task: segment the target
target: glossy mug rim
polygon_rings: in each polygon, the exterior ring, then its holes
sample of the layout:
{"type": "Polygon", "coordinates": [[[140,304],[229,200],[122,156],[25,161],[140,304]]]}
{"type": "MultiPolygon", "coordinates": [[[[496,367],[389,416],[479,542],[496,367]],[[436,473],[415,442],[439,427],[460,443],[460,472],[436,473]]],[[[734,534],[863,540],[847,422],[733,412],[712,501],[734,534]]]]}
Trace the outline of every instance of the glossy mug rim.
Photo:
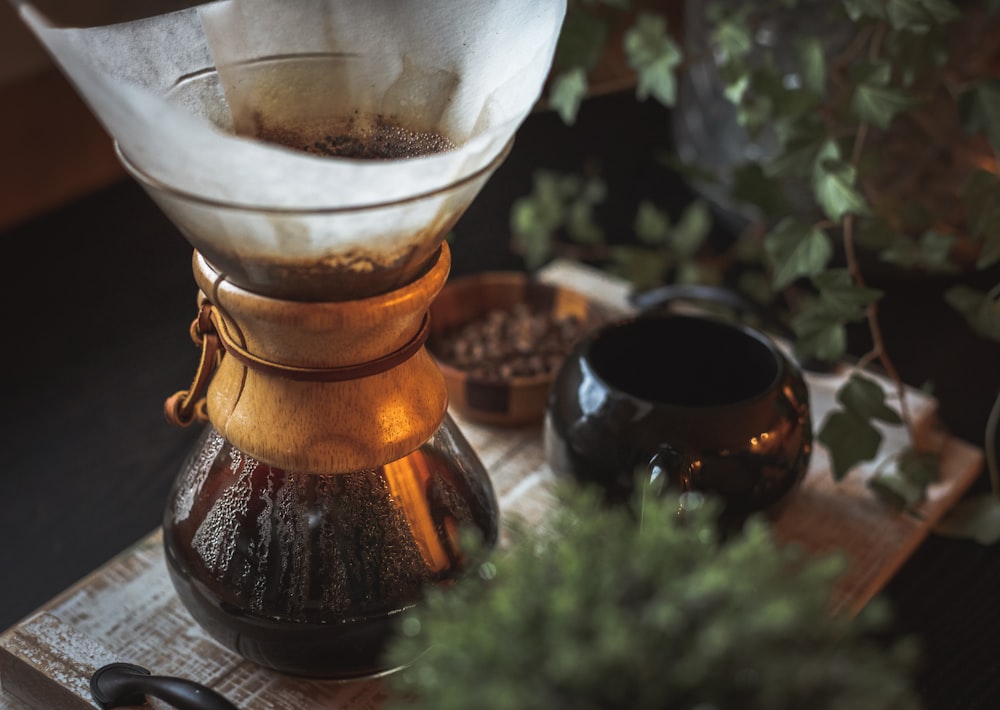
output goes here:
{"type": "Polygon", "coordinates": [[[581,367],[585,367],[589,375],[615,395],[665,408],[680,410],[707,410],[729,408],[749,403],[765,396],[782,382],[789,366],[789,360],[770,336],[756,328],[740,322],[726,320],[710,315],[671,313],[646,313],[606,323],[593,331],[578,343],[574,355],[579,357],[581,367]],[[619,332],[650,322],[662,323],[666,321],[696,323],[740,334],[749,339],[766,351],[774,368],[774,374],[765,385],[755,387],[752,393],[744,396],[711,403],[683,403],[645,396],[629,390],[612,380],[592,363],[590,356],[595,346],[619,332]]]}

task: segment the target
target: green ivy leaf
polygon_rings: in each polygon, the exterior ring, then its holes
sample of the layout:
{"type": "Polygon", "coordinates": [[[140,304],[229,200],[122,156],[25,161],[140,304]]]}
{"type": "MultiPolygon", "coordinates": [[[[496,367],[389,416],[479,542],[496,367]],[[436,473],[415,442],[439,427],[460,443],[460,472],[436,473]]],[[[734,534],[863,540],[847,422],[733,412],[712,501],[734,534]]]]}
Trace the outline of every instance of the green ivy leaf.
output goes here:
{"type": "Polygon", "coordinates": [[[583,68],[576,68],[560,74],[554,77],[550,87],[548,101],[566,125],[574,125],[581,104],[587,93],[588,88],[586,72],[583,68]]]}
{"type": "Polygon", "coordinates": [[[912,447],[906,447],[897,456],[878,468],[868,482],[869,488],[888,506],[901,511],[912,508],[925,500],[928,486],[939,480],[939,459],[934,453],[918,452],[912,447]]]}
{"type": "Polygon", "coordinates": [[[867,202],[858,190],[854,186],[856,172],[854,167],[845,163],[827,163],[820,172],[820,176],[814,184],[815,197],[826,215],[831,220],[838,221],[847,214],[865,215],[869,213],[867,202]]]}
{"type": "Polygon", "coordinates": [[[563,174],[548,170],[538,169],[533,175],[533,187],[530,195],[516,199],[512,204],[509,217],[513,248],[524,258],[527,269],[536,269],[545,263],[551,254],[556,233],[564,229],[569,237],[581,243],[599,243],[603,241],[603,232],[593,219],[593,206],[603,200],[606,192],[603,182],[596,178],[585,180],[574,174],[563,174]]]}
{"type": "Polygon", "coordinates": [[[712,36],[712,43],[718,54],[717,61],[726,62],[743,59],[753,48],[753,43],[750,24],[737,17],[731,17],[723,20],[714,25],[712,36]]]}
{"type": "Polygon", "coordinates": [[[904,511],[918,504],[924,500],[926,493],[925,488],[903,475],[898,470],[890,469],[877,471],[867,482],[869,489],[889,508],[899,511],[904,511]]]}
{"type": "Polygon", "coordinates": [[[748,74],[744,72],[732,77],[731,80],[727,81],[724,88],[724,95],[729,102],[735,105],[739,105],[742,101],[749,87],[750,83],[748,74]]]}
{"type": "Polygon", "coordinates": [[[846,269],[827,269],[811,278],[819,290],[818,295],[804,301],[790,323],[797,337],[795,345],[797,353],[803,357],[812,357],[828,362],[836,361],[843,356],[846,350],[846,338],[845,323],[864,319],[867,306],[882,297],[882,291],[856,285],[846,269]]]}
{"type": "Polygon", "coordinates": [[[887,0],[887,16],[895,29],[910,29],[914,31],[922,31],[927,25],[929,17],[918,0],[887,0]]]}
{"type": "Polygon", "coordinates": [[[849,413],[866,420],[875,419],[892,424],[901,424],[902,420],[899,414],[885,404],[885,394],[883,388],[875,381],[859,374],[853,374],[840,388],[837,393],[837,399],[849,413]]]}
{"type": "Polygon", "coordinates": [[[581,199],[574,202],[569,206],[566,221],[566,229],[568,237],[577,243],[589,245],[600,244],[604,242],[604,231],[595,221],[593,213],[593,204],[581,199]]]}
{"type": "Polygon", "coordinates": [[[662,284],[664,274],[672,264],[670,255],[662,251],[656,251],[623,245],[612,247],[610,271],[628,280],[636,290],[643,290],[662,284]]]}
{"type": "Polygon", "coordinates": [[[784,140],[783,150],[766,164],[765,171],[768,176],[785,176],[808,177],[812,176],[822,151],[827,149],[828,138],[825,127],[821,124],[803,119],[792,125],[784,140]]]}
{"type": "Polygon", "coordinates": [[[858,61],[850,66],[849,71],[849,75],[850,81],[854,84],[867,84],[875,86],[888,86],[891,80],[892,74],[892,67],[890,63],[886,61],[858,61]]]}
{"type": "Polygon", "coordinates": [[[511,229],[514,234],[523,236],[529,239],[542,239],[561,226],[563,218],[563,207],[559,204],[554,205],[536,197],[532,196],[516,199],[512,207],[511,216],[511,229]]]}
{"type": "Polygon", "coordinates": [[[754,67],[749,73],[749,87],[737,108],[737,122],[753,134],[765,125],[773,126],[777,114],[786,108],[785,94],[787,90],[782,83],[782,77],[772,62],[754,67]]]}
{"type": "Polygon", "coordinates": [[[929,271],[951,273],[957,271],[957,267],[951,262],[949,258],[956,239],[955,235],[939,232],[935,230],[928,230],[920,235],[918,242],[920,264],[929,271]]]}
{"type": "Polygon", "coordinates": [[[671,245],[676,252],[687,257],[691,257],[703,246],[711,226],[711,217],[707,204],[702,200],[695,200],[684,209],[676,226],[671,232],[669,240],[671,245]]]}
{"type": "Polygon", "coordinates": [[[965,539],[971,539],[983,545],[990,545],[1000,542],[1000,499],[990,494],[985,494],[957,502],[943,517],[934,528],[934,532],[944,536],[965,539]]]}
{"type": "Polygon", "coordinates": [[[786,218],[767,234],[764,241],[766,251],[774,270],[773,276],[775,288],[780,289],[792,283],[800,277],[818,274],[825,269],[833,253],[829,238],[825,233],[794,218],[786,218]]]}
{"type": "Polygon", "coordinates": [[[722,283],[723,279],[723,275],[719,269],[713,265],[706,263],[701,263],[695,260],[684,260],[677,264],[675,280],[677,283],[685,284],[717,285],[722,283]]]}
{"type": "Polygon", "coordinates": [[[812,281],[819,290],[818,307],[830,317],[843,321],[857,321],[865,317],[865,309],[880,299],[885,294],[881,290],[857,285],[846,269],[828,269],[814,276],[812,281]]]}
{"type": "Polygon", "coordinates": [[[736,119],[738,124],[746,129],[751,135],[755,135],[763,125],[771,123],[773,112],[773,103],[768,96],[753,95],[744,98],[738,107],[736,119]]]}
{"type": "Polygon", "coordinates": [[[853,112],[861,121],[873,124],[883,129],[887,129],[897,114],[907,111],[917,104],[916,100],[910,93],[903,88],[869,83],[862,83],[856,86],[851,105],[853,112]]]}
{"type": "Polygon", "coordinates": [[[893,65],[899,73],[901,85],[908,87],[912,86],[915,80],[930,68],[943,67],[947,64],[950,55],[949,35],[941,26],[924,33],[902,31],[891,33],[887,39],[887,50],[893,61],[893,65]]]}
{"type": "Polygon", "coordinates": [[[633,229],[639,241],[648,245],[655,246],[664,244],[671,228],[670,219],[667,213],[659,208],[650,201],[644,199],[639,205],[633,223],[633,229]]]}
{"type": "Polygon", "coordinates": [[[949,259],[952,247],[956,239],[954,235],[941,233],[934,230],[927,230],[916,240],[899,234],[891,245],[881,251],[880,258],[888,263],[895,263],[908,268],[919,267],[933,273],[955,273],[958,269],[949,259]]]}
{"type": "Polygon", "coordinates": [[[797,317],[792,324],[797,337],[795,347],[796,352],[803,358],[814,358],[823,362],[834,362],[842,358],[846,351],[846,330],[843,324],[838,322],[826,322],[822,325],[815,325],[802,318],[797,317]]]}
{"type": "Polygon", "coordinates": [[[882,440],[882,435],[871,423],[846,411],[832,411],[826,417],[818,433],[818,440],[829,450],[834,480],[840,480],[857,464],[875,458],[882,440]]]}
{"type": "Polygon", "coordinates": [[[818,153],[813,173],[813,191],[816,199],[828,218],[837,222],[846,214],[851,213],[864,216],[869,213],[867,202],[854,186],[856,175],[855,167],[840,160],[840,148],[832,139],[826,141],[818,153]]]}
{"type": "Polygon", "coordinates": [[[1000,79],[985,79],[979,81],[971,96],[971,109],[966,120],[966,129],[972,132],[982,132],[986,134],[995,152],[1000,153],[1000,79]]]}
{"type": "Polygon", "coordinates": [[[540,268],[546,261],[550,255],[552,244],[552,231],[545,228],[545,220],[539,213],[538,204],[527,198],[522,198],[515,201],[512,207],[511,216],[512,242],[515,248],[522,256],[528,269],[533,270],[540,268]]]}
{"type": "Polygon", "coordinates": [[[885,0],[843,0],[843,5],[847,13],[851,20],[856,22],[864,18],[877,19],[886,19],[886,5],[885,0]]]}
{"type": "Polygon", "coordinates": [[[652,96],[666,106],[673,106],[676,102],[676,83],[675,70],[682,60],[682,52],[668,32],[666,18],[662,16],[641,12],[633,26],[626,31],[624,39],[625,52],[629,64],[637,73],[638,81],[636,91],[638,98],[642,100],[652,96]]]}
{"type": "Polygon", "coordinates": [[[927,486],[940,481],[940,460],[938,455],[932,452],[919,452],[911,446],[907,446],[900,453],[897,460],[898,468],[907,478],[921,485],[927,486]]]}
{"type": "Polygon", "coordinates": [[[802,358],[814,358],[826,362],[834,362],[841,358],[846,350],[846,331],[842,320],[823,306],[818,298],[805,299],[791,321],[791,326],[796,335],[795,350],[802,358]]]}
{"type": "Polygon", "coordinates": [[[826,90],[826,52],[820,39],[813,37],[800,38],[796,43],[796,51],[798,56],[803,86],[807,90],[822,96],[826,90]]]}
{"type": "Polygon", "coordinates": [[[935,16],[925,5],[924,0],[888,0],[886,7],[888,17],[895,30],[909,30],[915,32],[927,32],[935,21],[935,16]]]}
{"type": "Polygon", "coordinates": [[[552,64],[553,74],[560,74],[576,69],[583,69],[585,74],[596,66],[603,52],[607,41],[608,27],[606,21],[592,11],[572,2],[567,8],[552,64]]]}
{"type": "Polygon", "coordinates": [[[975,332],[984,337],[995,341],[1000,342],[1000,287],[994,288],[992,292],[986,293],[964,285],[957,285],[945,291],[944,296],[945,301],[965,318],[966,322],[975,332]]]}

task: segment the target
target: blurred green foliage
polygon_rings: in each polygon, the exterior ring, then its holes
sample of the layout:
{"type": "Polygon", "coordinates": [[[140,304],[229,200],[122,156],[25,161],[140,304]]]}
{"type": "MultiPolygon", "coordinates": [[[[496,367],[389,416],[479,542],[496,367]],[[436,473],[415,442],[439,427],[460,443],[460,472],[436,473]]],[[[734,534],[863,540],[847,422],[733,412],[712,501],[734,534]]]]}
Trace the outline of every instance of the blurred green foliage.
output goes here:
{"type": "Polygon", "coordinates": [[[607,708],[651,709],[736,708],[744,710],[905,709],[920,707],[910,683],[920,651],[911,638],[889,642],[883,634],[892,617],[883,600],[877,598],[857,618],[830,614],[830,593],[846,562],[839,556],[807,557],[795,547],[777,543],[765,518],[752,518],[739,533],[720,534],[717,503],[709,498],[654,493],[651,486],[639,486],[635,505],[607,507],[594,491],[566,486],[556,490],[558,506],[543,530],[515,524],[511,545],[501,550],[476,552],[468,575],[451,587],[431,590],[425,602],[404,615],[389,654],[391,663],[405,667],[388,678],[394,708],[448,710],[533,710],[607,708]]]}

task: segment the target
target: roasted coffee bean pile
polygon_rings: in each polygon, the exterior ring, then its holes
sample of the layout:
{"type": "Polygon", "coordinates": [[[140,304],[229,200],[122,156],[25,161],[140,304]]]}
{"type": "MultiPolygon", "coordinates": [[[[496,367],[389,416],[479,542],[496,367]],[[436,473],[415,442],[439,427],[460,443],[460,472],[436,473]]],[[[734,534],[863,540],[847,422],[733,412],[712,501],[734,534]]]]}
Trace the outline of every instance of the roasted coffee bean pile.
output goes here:
{"type": "Polygon", "coordinates": [[[440,360],[477,378],[488,381],[502,381],[519,376],[531,376],[554,373],[584,330],[583,320],[573,315],[558,317],[545,310],[534,311],[527,304],[519,303],[508,309],[493,309],[460,328],[440,336],[431,343],[431,349],[440,360]]]}

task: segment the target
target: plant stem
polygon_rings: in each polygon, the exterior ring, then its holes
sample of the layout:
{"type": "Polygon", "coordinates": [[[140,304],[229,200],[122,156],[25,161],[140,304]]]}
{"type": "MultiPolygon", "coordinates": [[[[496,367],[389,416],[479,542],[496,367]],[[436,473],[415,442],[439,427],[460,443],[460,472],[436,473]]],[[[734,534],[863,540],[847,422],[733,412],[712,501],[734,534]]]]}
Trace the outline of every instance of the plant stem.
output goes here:
{"type": "Polygon", "coordinates": [[[859,163],[862,156],[864,145],[866,141],[869,128],[869,124],[862,122],[856,134],[851,156],[851,164],[856,167],[859,163]]]}
{"type": "MultiPolygon", "coordinates": [[[[916,444],[915,428],[910,415],[904,384],[885,346],[878,315],[878,305],[876,301],[866,308],[866,317],[873,344],[872,350],[860,359],[856,367],[860,369],[876,358],[880,361],[886,373],[894,383],[898,395],[900,412],[912,446],[916,444]]],[[[860,287],[865,287],[866,283],[861,271],[855,248],[854,233],[855,215],[847,214],[844,218],[842,232],[848,269],[855,284],[860,287]]],[[[851,163],[856,169],[862,156],[870,125],[862,122],[856,134],[851,154],[851,163]]],[[[881,35],[876,32],[875,43],[881,41],[881,35]]]]}
{"type": "Polygon", "coordinates": [[[995,497],[1000,498],[1000,463],[998,463],[997,444],[998,427],[1000,427],[1000,390],[998,392],[987,421],[984,446],[987,471],[988,473],[992,492],[995,497]]]}
{"type": "MultiPolygon", "coordinates": [[[[872,350],[859,360],[855,368],[860,369],[873,360],[877,358],[896,387],[900,409],[900,413],[907,430],[911,445],[915,445],[915,430],[910,414],[904,384],[886,348],[878,316],[878,303],[873,303],[866,308],[866,317],[873,344],[872,350]]],[[[865,281],[861,273],[855,249],[853,231],[855,216],[850,214],[844,218],[843,235],[848,268],[855,283],[860,287],[865,287],[865,281]]]]}

